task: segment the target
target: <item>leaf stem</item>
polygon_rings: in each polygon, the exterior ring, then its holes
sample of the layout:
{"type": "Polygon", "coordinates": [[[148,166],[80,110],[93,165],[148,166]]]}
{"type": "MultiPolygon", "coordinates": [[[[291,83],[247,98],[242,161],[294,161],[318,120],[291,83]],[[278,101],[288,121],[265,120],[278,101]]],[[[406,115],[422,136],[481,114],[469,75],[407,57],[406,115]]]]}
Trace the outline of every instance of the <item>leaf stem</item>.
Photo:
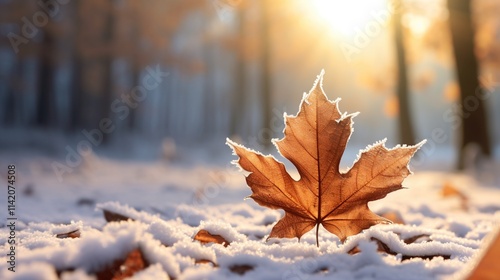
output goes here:
{"type": "Polygon", "coordinates": [[[319,237],[318,239],[319,231],[319,225],[321,224],[317,223],[316,234],[316,241],[318,249],[319,247],[319,237]]]}
{"type": "MultiPolygon", "coordinates": [[[[315,112],[316,124],[316,147],[317,165],[318,187],[318,211],[316,223],[317,228],[316,229],[316,240],[317,246],[319,249],[319,223],[320,225],[322,219],[321,215],[322,201],[322,185],[321,168],[319,142],[319,113],[317,95],[316,98],[315,112]]],[[[321,80],[319,80],[317,85],[315,86],[320,86],[321,88],[321,80]]]]}

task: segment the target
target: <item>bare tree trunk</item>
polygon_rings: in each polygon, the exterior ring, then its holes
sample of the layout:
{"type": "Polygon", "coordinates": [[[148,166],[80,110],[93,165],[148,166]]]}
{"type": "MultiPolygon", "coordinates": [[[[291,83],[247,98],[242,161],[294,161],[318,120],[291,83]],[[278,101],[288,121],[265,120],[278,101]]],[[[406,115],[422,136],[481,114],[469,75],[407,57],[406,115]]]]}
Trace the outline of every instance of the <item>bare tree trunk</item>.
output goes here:
{"type": "Polygon", "coordinates": [[[80,2],[81,1],[77,0],[72,3],[73,25],[72,45],[73,51],[71,78],[71,101],[70,120],[68,130],[75,130],[79,129],[83,127],[82,112],[82,105],[84,98],[84,94],[82,82],[82,71],[83,65],[81,56],[79,48],[80,25],[80,21],[79,8],[80,2]]]}
{"type": "Polygon", "coordinates": [[[53,123],[54,119],[53,113],[55,112],[53,104],[54,98],[54,66],[53,66],[50,58],[47,57],[51,55],[46,51],[50,49],[49,45],[51,45],[50,40],[44,40],[42,48],[41,55],[39,63],[39,91],[37,103],[37,119],[36,123],[41,126],[46,127],[53,123]]]}
{"type": "Polygon", "coordinates": [[[54,82],[54,73],[55,68],[53,58],[53,51],[55,47],[53,34],[49,30],[51,23],[49,23],[43,30],[43,38],[40,44],[38,55],[39,55],[39,72],[38,70],[39,83],[38,87],[39,91],[37,103],[37,111],[36,124],[41,126],[46,127],[54,123],[55,116],[54,115],[55,110],[54,105],[55,100],[54,89],[55,91],[54,82]]]}
{"type": "MultiPolygon", "coordinates": [[[[270,23],[269,6],[270,1],[264,0],[260,1],[261,11],[261,63],[262,67],[261,74],[261,85],[262,127],[263,129],[267,128],[266,131],[270,132],[272,112],[271,103],[272,103],[271,88],[271,79],[270,50],[271,46],[270,41],[270,23]]],[[[274,135],[264,135],[270,139],[264,139],[263,145],[267,147],[271,145],[271,140],[274,135]]]]}
{"type": "MultiPolygon", "coordinates": [[[[216,110],[216,93],[215,77],[214,72],[216,71],[214,66],[216,63],[216,58],[214,58],[214,47],[211,42],[207,42],[204,48],[204,62],[206,66],[204,76],[204,91],[203,96],[205,104],[204,109],[203,133],[208,136],[212,136],[216,130],[217,127],[215,123],[216,119],[214,117],[216,110]]],[[[169,94],[177,94],[172,92],[169,94]]],[[[231,114],[231,118],[233,117],[231,114]]]]}
{"type": "MultiPolygon", "coordinates": [[[[139,85],[140,75],[141,72],[138,65],[136,64],[134,59],[134,61],[131,68],[131,72],[132,70],[131,77],[132,81],[131,86],[127,91],[122,94],[130,94],[131,90],[137,85],[139,85]]],[[[125,121],[126,121],[126,129],[130,132],[137,130],[138,126],[136,117],[137,113],[136,112],[132,107],[129,112],[129,114],[125,121]]]]}
{"type": "Polygon", "coordinates": [[[238,19],[239,23],[238,38],[238,47],[237,51],[238,55],[236,63],[236,70],[234,76],[234,89],[231,96],[232,100],[231,106],[232,110],[230,124],[230,134],[232,135],[237,134],[242,137],[246,136],[248,135],[242,135],[242,129],[244,114],[245,103],[246,79],[245,64],[244,60],[245,36],[245,24],[244,26],[245,18],[245,9],[240,7],[238,10],[238,19]]]}
{"type": "Polygon", "coordinates": [[[474,52],[474,43],[475,33],[472,25],[471,14],[471,0],[448,0],[449,19],[452,37],[458,82],[460,90],[460,98],[463,110],[462,119],[462,131],[459,155],[458,169],[464,169],[464,156],[465,148],[473,143],[477,144],[480,148],[483,155],[490,157],[492,152],[489,136],[485,106],[482,99],[477,97],[476,92],[481,93],[482,89],[480,88],[478,75],[479,75],[478,64],[474,52]]]}
{"type": "MultiPolygon", "coordinates": [[[[114,6],[111,2],[107,14],[106,23],[103,32],[103,43],[108,45],[108,51],[101,60],[102,66],[104,68],[103,75],[104,75],[103,80],[102,97],[101,105],[102,109],[101,118],[109,118],[111,113],[110,109],[113,98],[113,87],[112,74],[113,52],[113,48],[110,46],[113,46],[114,32],[115,19],[114,18],[114,6]]],[[[110,135],[107,133],[103,133],[103,144],[105,145],[109,143],[110,139],[110,135]]]]}
{"type": "MultiPolygon", "coordinates": [[[[397,71],[398,75],[397,82],[397,93],[399,108],[399,117],[398,122],[400,143],[411,145],[415,144],[415,138],[412,119],[411,115],[409,95],[408,79],[405,48],[403,36],[403,28],[401,20],[402,14],[401,12],[396,12],[393,19],[396,52],[397,62],[397,71]]],[[[401,6],[401,0],[397,0],[396,6],[401,6]]]]}
{"type": "Polygon", "coordinates": [[[13,69],[14,74],[11,74],[10,80],[9,82],[9,86],[7,90],[7,94],[4,106],[5,110],[4,121],[5,125],[10,125],[14,126],[16,122],[16,117],[15,106],[16,108],[15,96],[19,94],[20,86],[23,82],[24,76],[25,60],[18,57],[15,62],[13,69]]]}
{"type": "Polygon", "coordinates": [[[71,105],[70,124],[68,128],[70,130],[75,130],[83,127],[82,123],[82,119],[81,117],[82,113],[81,106],[83,101],[82,78],[82,64],[79,55],[75,49],[74,57],[72,63],[72,75],[71,82],[72,80],[71,86],[72,90],[71,101],[71,105]]]}

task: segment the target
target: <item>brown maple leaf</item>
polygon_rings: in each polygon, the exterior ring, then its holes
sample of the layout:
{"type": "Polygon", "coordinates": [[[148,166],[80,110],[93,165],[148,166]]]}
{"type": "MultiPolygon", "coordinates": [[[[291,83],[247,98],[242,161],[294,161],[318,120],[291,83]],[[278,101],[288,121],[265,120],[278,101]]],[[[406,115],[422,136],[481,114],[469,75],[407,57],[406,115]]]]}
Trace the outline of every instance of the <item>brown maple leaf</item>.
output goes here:
{"type": "Polygon", "coordinates": [[[402,188],[402,181],[412,172],[407,168],[411,158],[425,140],[414,146],[399,146],[388,150],[384,145],[385,139],[362,151],[357,160],[347,173],[340,172],[339,166],[344,150],[352,132],[352,118],[358,114],[341,114],[338,108],[339,99],[331,102],[322,90],[322,72],[309,93],[304,95],[297,116],[285,116],[284,138],[280,140],[273,140],[280,154],[292,162],[299,172],[300,180],[296,181],[288,174],[283,163],[279,162],[272,155],[265,156],[227,139],[227,143],[240,158],[234,162],[250,173],[246,178],[247,183],[253,192],[249,197],[253,199],[260,205],[275,209],[284,209],[285,215],[273,228],[268,238],[299,238],[316,226],[316,242],[319,247],[318,234],[320,224],[328,231],[336,235],[343,241],[348,237],[376,224],[391,222],[370,211],[367,202],[380,199],[391,192],[402,188]]]}
{"type": "Polygon", "coordinates": [[[202,229],[192,238],[202,243],[203,244],[212,243],[216,243],[221,244],[225,247],[229,246],[231,242],[229,242],[220,235],[216,235],[212,234],[206,230],[202,229]]]}

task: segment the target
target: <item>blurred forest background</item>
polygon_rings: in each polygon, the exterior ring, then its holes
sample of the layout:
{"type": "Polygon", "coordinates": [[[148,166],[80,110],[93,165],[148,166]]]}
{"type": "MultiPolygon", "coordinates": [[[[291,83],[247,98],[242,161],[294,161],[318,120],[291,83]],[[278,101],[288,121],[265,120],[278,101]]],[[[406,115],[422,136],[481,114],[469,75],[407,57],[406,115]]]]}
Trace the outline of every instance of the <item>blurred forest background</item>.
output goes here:
{"type": "MultiPolygon", "coordinates": [[[[67,146],[78,151],[77,142],[88,139],[94,151],[130,157],[167,156],[184,147],[217,151],[212,155],[217,156],[227,137],[232,137],[255,149],[265,149],[273,137],[282,137],[283,113],[295,114],[303,93],[308,91],[321,70],[325,69],[324,89],[330,99],[342,98],[340,110],[350,112],[360,111],[349,146],[358,149],[387,137],[389,146],[415,143],[423,139],[429,139],[416,163],[429,163],[444,159],[463,169],[471,159],[498,160],[500,156],[500,68],[500,0],[352,0],[348,1],[308,0],[105,0],[0,0],[0,150],[22,150],[29,147],[59,156],[67,154],[67,146]]],[[[347,161],[352,162],[355,152],[347,161]]]]}

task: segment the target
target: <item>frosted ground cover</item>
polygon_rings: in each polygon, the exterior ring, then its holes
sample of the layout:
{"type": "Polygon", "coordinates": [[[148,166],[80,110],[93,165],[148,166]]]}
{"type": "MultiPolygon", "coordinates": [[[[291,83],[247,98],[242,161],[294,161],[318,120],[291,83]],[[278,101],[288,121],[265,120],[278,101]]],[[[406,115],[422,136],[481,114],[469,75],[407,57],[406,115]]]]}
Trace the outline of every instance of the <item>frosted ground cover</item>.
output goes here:
{"type": "MultiPolygon", "coordinates": [[[[500,190],[466,176],[441,172],[417,172],[403,183],[407,189],[392,193],[383,200],[370,203],[370,207],[377,213],[391,212],[402,218],[405,223],[373,227],[349,239],[343,245],[335,236],[320,230],[320,247],[316,248],[314,232],[309,232],[299,242],[295,239],[266,239],[273,225],[282,216],[281,212],[260,207],[251,200],[243,200],[250,192],[241,173],[235,170],[202,164],[170,164],[163,162],[123,162],[91,157],[61,182],[54,175],[50,167],[51,159],[41,158],[15,158],[20,177],[17,185],[18,245],[17,249],[18,261],[15,274],[7,270],[8,265],[5,261],[0,263],[0,279],[93,279],[93,273],[114,261],[122,259],[131,251],[138,248],[148,263],[147,267],[134,275],[133,279],[316,279],[427,279],[460,277],[475,260],[486,237],[496,225],[500,217],[500,190]],[[201,228],[221,236],[231,244],[226,247],[220,244],[202,244],[192,239],[201,228]],[[444,185],[450,185],[459,190],[467,197],[467,210],[459,196],[442,197],[444,185]],[[133,221],[107,222],[103,216],[103,209],[134,219],[133,221]],[[57,234],[63,234],[79,230],[80,238],[58,238],[57,234]],[[376,251],[380,243],[387,247],[385,252],[376,251]]],[[[8,249],[5,211],[1,211],[0,243],[4,253],[8,249]]],[[[12,159],[4,155],[0,163],[4,166],[12,159]]],[[[2,200],[0,207],[5,210],[6,202],[2,200]]]]}

